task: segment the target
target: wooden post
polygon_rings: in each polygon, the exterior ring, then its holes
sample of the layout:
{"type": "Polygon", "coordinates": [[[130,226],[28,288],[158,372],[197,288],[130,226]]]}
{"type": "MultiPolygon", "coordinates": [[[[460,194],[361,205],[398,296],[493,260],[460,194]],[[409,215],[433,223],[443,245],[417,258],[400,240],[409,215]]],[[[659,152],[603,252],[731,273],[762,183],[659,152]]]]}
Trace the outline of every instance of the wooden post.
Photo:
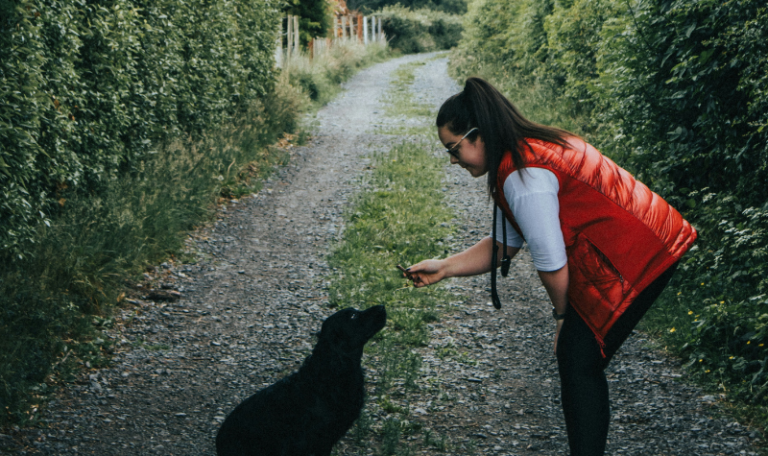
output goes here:
{"type": "Polygon", "coordinates": [[[385,39],[385,37],[383,33],[382,19],[380,16],[378,19],[378,40],[380,41],[384,41],[385,39]]]}
{"type": "Polygon", "coordinates": [[[341,29],[340,31],[341,25],[341,18],[338,16],[334,16],[334,28],[333,39],[334,41],[339,39],[340,37],[341,29]]]}
{"type": "Polygon", "coordinates": [[[294,30],[294,52],[298,55],[300,51],[299,27],[299,17],[297,16],[293,16],[294,30]]]}
{"type": "Polygon", "coordinates": [[[282,49],[283,19],[281,16],[278,21],[276,44],[275,53],[275,61],[276,67],[281,68],[282,66],[282,49]]]}
{"type": "Polygon", "coordinates": [[[356,32],[354,20],[354,16],[349,16],[350,34],[350,39],[354,39],[356,35],[356,32]]]}
{"type": "Polygon", "coordinates": [[[363,15],[358,13],[357,18],[357,36],[358,42],[363,42],[363,15]]]}
{"type": "Polygon", "coordinates": [[[286,18],[286,55],[289,59],[293,50],[292,39],[293,41],[293,25],[292,16],[288,15],[286,18]]]}

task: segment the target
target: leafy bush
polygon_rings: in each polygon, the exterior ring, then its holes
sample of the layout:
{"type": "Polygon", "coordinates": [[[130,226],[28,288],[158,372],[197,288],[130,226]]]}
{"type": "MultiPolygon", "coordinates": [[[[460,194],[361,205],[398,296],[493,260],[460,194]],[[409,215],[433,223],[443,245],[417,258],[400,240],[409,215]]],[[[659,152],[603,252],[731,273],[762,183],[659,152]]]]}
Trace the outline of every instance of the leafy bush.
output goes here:
{"type": "Polygon", "coordinates": [[[388,6],[375,14],[382,18],[382,26],[391,48],[404,53],[414,53],[438,50],[449,49],[457,45],[461,36],[462,25],[460,16],[445,13],[426,9],[413,10],[398,5],[396,6],[388,6]]]}
{"type": "Polygon", "coordinates": [[[118,301],[123,279],[184,248],[185,231],[204,220],[219,193],[235,196],[258,189],[259,184],[245,182],[249,177],[258,180],[287,159],[284,153],[267,147],[285,133],[298,129],[299,117],[309,106],[309,98],[283,78],[276,82],[273,57],[277,10],[273,2],[134,1],[118,0],[99,4],[25,1],[0,3],[0,249],[0,410],[0,422],[36,419],[30,404],[39,404],[49,390],[48,383],[66,379],[81,364],[99,365],[111,348],[98,333],[98,325],[108,320],[110,308],[118,301]]]}
{"type": "Polygon", "coordinates": [[[273,52],[277,11],[272,2],[245,2],[233,0],[219,2],[163,0],[148,2],[140,0],[115,0],[97,3],[56,2],[45,0],[25,0],[0,3],[0,150],[0,257],[23,257],[30,254],[36,230],[60,213],[63,194],[97,194],[121,172],[136,172],[140,163],[162,143],[180,135],[197,136],[229,119],[268,92],[273,84],[273,52]]]}
{"type": "MultiPolygon", "coordinates": [[[[512,2],[500,0],[478,0],[470,5],[468,14],[464,18],[465,33],[452,57],[451,74],[458,80],[462,81],[469,76],[481,76],[491,81],[529,116],[539,122],[558,126],[583,133],[582,128],[589,123],[587,114],[573,112],[573,107],[579,103],[570,101],[563,96],[567,72],[562,66],[556,67],[549,46],[550,37],[547,30],[553,33],[556,27],[548,22],[553,22],[552,16],[554,1],[519,0],[512,2]]],[[[560,33],[561,38],[569,34],[560,33]]],[[[572,45],[565,42],[563,47],[572,45]]]]}
{"type": "MultiPolygon", "coordinates": [[[[311,80],[319,70],[327,84],[316,87],[316,103],[330,98],[339,82],[348,79],[358,67],[383,58],[387,52],[386,45],[365,47],[351,42],[335,47],[329,54],[315,59],[312,65],[307,58],[291,60],[286,71],[265,73],[275,81],[264,85],[267,94],[254,93],[225,105],[232,113],[219,112],[220,122],[186,128],[176,119],[178,103],[171,92],[157,93],[147,99],[149,115],[158,132],[156,142],[146,145],[148,151],[124,167],[120,166],[90,191],[60,186],[53,195],[62,206],[47,221],[27,230],[34,243],[26,245],[25,255],[12,261],[0,261],[0,410],[0,423],[11,421],[35,422],[38,414],[31,404],[40,404],[57,381],[68,381],[81,365],[99,366],[107,361],[112,346],[98,331],[109,319],[111,307],[120,301],[125,279],[141,272],[143,268],[184,251],[187,231],[206,219],[219,196],[234,198],[259,190],[263,178],[289,158],[283,150],[271,147],[283,134],[298,131],[302,114],[311,108],[312,101],[303,84],[291,85],[304,79],[294,61],[305,63],[311,80]]],[[[162,68],[158,69],[142,60],[146,78],[165,78],[162,68]]],[[[212,93],[195,94],[190,83],[187,95],[204,101],[212,93]]],[[[202,80],[194,90],[208,90],[202,80]]]]}
{"type": "Polygon", "coordinates": [[[112,306],[119,301],[126,279],[184,249],[185,234],[209,214],[220,191],[232,196],[258,190],[260,179],[287,160],[286,153],[268,147],[286,131],[296,130],[300,114],[308,108],[309,100],[302,91],[287,84],[286,78],[281,78],[264,101],[253,100],[247,110],[215,132],[207,133],[197,140],[178,140],[168,143],[157,154],[148,154],[134,172],[124,174],[104,185],[98,194],[86,195],[74,193],[67,199],[64,211],[35,233],[36,242],[24,259],[0,264],[0,410],[0,421],[34,420],[35,416],[26,405],[38,404],[51,381],[70,380],[70,372],[86,362],[93,366],[103,363],[110,349],[93,325],[94,315],[109,315],[112,306]],[[250,177],[258,181],[248,185],[237,173],[246,169],[250,177]]]}
{"type": "Polygon", "coordinates": [[[682,343],[682,354],[691,358],[690,367],[704,379],[728,389],[733,396],[768,405],[768,372],[763,368],[768,352],[765,348],[766,295],[768,267],[768,204],[763,193],[768,177],[767,91],[768,61],[765,57],[768,35],[766,5],[759,1],[690,2],[639,2],[631,13],[633,20],[617,30],[622,39],[615,42],[615,52],[605,59],[606,76],[601,83],[601,96],[614,100],[604,113],[614,124],[612,139],[605,142],[613,149],[625,148],[627,165],[677,206],[687,208],[687,216],[700,231],[699,248],[688,256],[685,273],[676,279],[676,294],[661,302],[662,313],[676,312],[675,332],[669,333],[667,324],[663,333],[682,343]]]}

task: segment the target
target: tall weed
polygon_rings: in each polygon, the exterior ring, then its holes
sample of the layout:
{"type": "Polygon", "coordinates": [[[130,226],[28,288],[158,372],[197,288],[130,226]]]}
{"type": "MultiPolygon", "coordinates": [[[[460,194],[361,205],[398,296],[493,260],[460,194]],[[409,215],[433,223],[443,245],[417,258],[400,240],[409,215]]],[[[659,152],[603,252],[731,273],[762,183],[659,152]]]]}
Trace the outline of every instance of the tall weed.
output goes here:
{"type": "Polygon", "coordinates": [[[389,55],[389,50],[386,43],[373,43],[364,45],[355,40],[339,40],[313,58],[306,53],[294,54],[287,58],[284,65],[283,76],[287,76],[290,86],[301,88],[317,105],[323,105],[332,99],[340,90],[339,84],[345,82],[360,69],[371,64],[385,60],[389,55]]]}

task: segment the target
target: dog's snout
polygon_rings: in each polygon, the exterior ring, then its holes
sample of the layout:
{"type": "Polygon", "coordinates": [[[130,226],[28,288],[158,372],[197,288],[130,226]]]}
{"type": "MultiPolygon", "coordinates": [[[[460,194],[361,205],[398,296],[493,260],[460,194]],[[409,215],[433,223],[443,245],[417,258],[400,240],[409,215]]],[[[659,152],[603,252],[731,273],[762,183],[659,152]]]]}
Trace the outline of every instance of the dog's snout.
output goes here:
{"type": "Polygon", "coordinates": [[[369,312],[372,314],[383,314],[386,318],[386,309],[384,305],[378,305],[370,308],[365,312],[369,312]]]}

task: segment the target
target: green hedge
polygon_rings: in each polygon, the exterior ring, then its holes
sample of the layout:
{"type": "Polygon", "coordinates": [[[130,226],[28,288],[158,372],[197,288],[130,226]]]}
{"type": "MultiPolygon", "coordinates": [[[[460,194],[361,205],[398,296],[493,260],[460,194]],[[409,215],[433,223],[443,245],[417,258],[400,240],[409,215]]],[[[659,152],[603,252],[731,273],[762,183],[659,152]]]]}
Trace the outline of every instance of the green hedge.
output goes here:
{"type": "Polygon", "coordinates": [[[244,109],[250,101],[264,96],[273,85],[273,51],[277,20],[277,2],[178,0],[117,0],[102,2],[85,1],[1,0],[0,5],[0,146],[0,257],[28,255],[39,225],[50,223],[70,195],[96,193],[119,174],[135,172],[143,159],[160,150],[159,145],[176,136],[197,137],[244,109]]]}
{"type": "Polygon", "coordinates": [[[670,289],[654,309],[649,321],[681,355],[690,359],[691,373],[746,400],[768,405],[768,204],[765,196],[768,168],[768,14],[765,2],[757,0],[696,1],[624,0],[477,0],[470,5],[462,41],[453,56],[453,73],[459,80],[472,73],[488,77],[535,119],[567,128],[586,137],[680,209],[699,231],[700,239],[686,258],[670,289]]]}
{"type": "Polygon", "coordinates": [[[414,10],[397,5],[398,6],[387,6],[375,14],[382,19],[382,26],[387,38],[389,46],[393,49],[405,53],[415,53],[449,49],[457,45],[461,37],[462,25],[460,16],[427,9],[414,10]]]}

